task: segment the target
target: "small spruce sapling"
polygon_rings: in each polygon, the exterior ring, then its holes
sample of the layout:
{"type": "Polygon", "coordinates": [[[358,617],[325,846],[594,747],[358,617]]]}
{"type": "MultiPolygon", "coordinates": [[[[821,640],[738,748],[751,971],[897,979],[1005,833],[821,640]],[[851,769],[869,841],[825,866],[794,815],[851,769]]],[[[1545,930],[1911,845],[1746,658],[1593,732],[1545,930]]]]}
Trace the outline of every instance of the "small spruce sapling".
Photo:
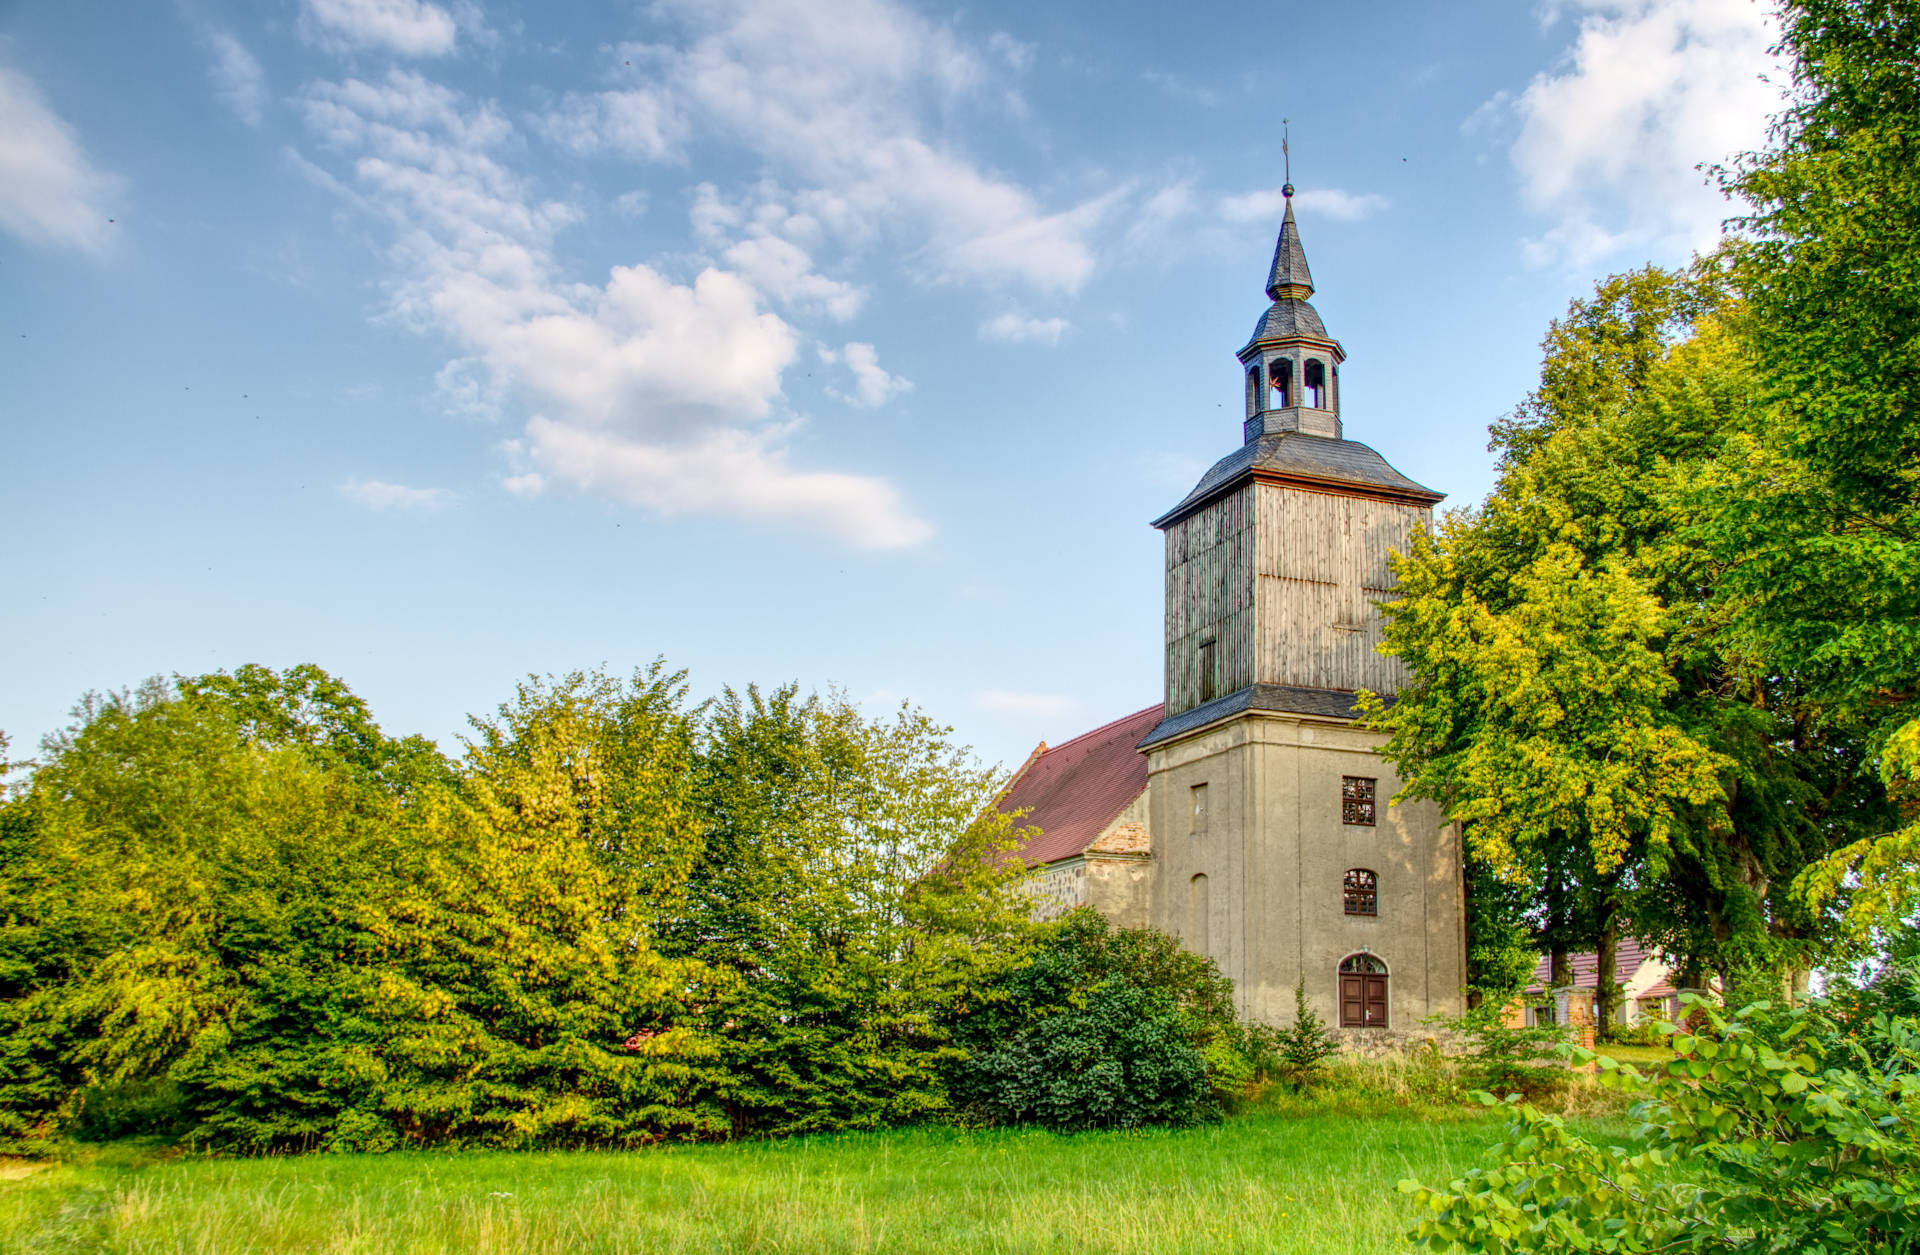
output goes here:
{"type": "Polygon", "coordinates": [[[1339,1043],[1308,1002],[1303,974],[1295,987],[1295,1015],[1291,1024],[1277,1031],[1277,1050],[1282,1078],[1297,1091],[1305,1092],[1324,1070],[1326,1060],[1339,1051],[1339,1043]]]}

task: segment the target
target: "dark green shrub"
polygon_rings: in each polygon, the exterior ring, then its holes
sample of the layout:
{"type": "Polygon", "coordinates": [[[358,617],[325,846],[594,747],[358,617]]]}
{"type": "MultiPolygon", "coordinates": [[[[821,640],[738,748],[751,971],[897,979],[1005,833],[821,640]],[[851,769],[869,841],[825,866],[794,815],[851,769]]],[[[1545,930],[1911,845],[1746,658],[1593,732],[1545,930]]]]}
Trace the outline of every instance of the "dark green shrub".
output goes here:
{"type": "Polygon", "coordinates": [[[1200,1052],[1188,1041],[1176,1008],[1162,992],[1139,988],[1123,980],[1109,980],[1087,992],[1082,1002],[1041,1017],[1026,1031],[999,1048],[977,1055],[970,1061],[967,1080],[971,1106],[980,1115],[1000,1123],[1036,1123],[1058,1129],[1123,1128],[1155,1123],[1186,1124],[1200,1117],[1209,1094],[1208,1070],[1200,1052]]]}
{"type": "Polygon", "coordinates": [[[133,1137],[179,1138],[193,1124],[182,1089],[165,1077],[95,1085],[81,1092],[72,1131],[82,1141],[105,1141],[133,1137]]]}
{"type": "Polygon", "coordinates": [[[1216,1115],[1252,1082],[1260,1037],[1237,1023],[1230,983],[1210,960],[1184,950],[1176,939],[1152,929],[1116,929],[1098,913],[1084,908],[1065,915],[1045,932],[1028,959],[998,979],[963,1021],[955,1037],[968,1053],[948,1074],[955,1107],[972,1118],[996,1122],[1033,1122],[1064,1129],[1127,1127],[1145,1123],[1187,1123],[1216,1115]]]}

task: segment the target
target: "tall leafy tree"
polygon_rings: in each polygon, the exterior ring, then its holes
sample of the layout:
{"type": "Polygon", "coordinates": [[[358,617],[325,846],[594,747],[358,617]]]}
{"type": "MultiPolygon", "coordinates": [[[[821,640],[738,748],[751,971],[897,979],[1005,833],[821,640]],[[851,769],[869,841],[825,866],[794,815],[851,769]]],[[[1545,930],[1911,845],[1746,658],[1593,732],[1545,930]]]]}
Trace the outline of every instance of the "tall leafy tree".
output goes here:
{"type": "Polygon", "coordinates": [[[1376,715],[1412,795],[1437,798],[1466,827],[1472,853],[1494,874],[1538,889],[1542,939],[1550,950],[1609,942],[1628,929],[1701,966],[1732,971],[1805,960],[1803,941],[1820,926],[1784,888],[1835,840],[1819,789],[1846,754],[1806,719],[1793,676],[1758,673],[1726,634],[1720,560],[1692,540],[1706,483],[1716,482],[1727,447],[1750,421],[1749,359],[1724,324],[1722,275],[1706,263],[1688,275],[1647,270],[1610,278],[1549,331],[1541,387],[1494,436],[1503,459],[1500,483],[1481,511],[1452,513],[1433,536],[1419,538],[1400,566],[1402,598],[1387,606],[1386,648],[1407,660],[1415,682],[1376,715]]]}
{"type": "Polygon", "coordinates": [[[909,708],[872,720],[839,695],[803,696],[791,685],[772,690],[727,691],[712,710],[699,778],[706,831],[682,914],[668,934],[670,950],[696,958],[726,977],[705,1018],[724,1048],[704,1077],[735,1131],[795,1132],[841,1127],[873,1127],[937,1113],[946,1109],[945,1068],[961,1053],[953,1038],[955,1021],[1017,950],[1028,928],[1018,864],[1000,857],[1012,847],[1011,823],[989,806],[996,780],[949,740],[949,731],[909,708]]]}
{"type": "Polygon", "coordinates": [[[1920,398],[1920,62],[1920,5],[1912,0],[1797,0],[1782,7],[1782,53],[1794,65],[1793,100],[1776,122],[1773,145],[1727,170],[1726,185],[1752,206],[1735,260],[1745,306],[1737,327],[1755,363],[1754,392],[1765,401],[1738,470],[1720,497],[1711,542],[1724,556],[1734,631],[1747,651],[1798,677],[1827,724],[1861,728],[1880,773],[1905,816],[1852,843],[1806,880],[1814,902],[1845,897],[1856,933],[1901,926],[1920,908],[1920,706],[1920,398]]]}

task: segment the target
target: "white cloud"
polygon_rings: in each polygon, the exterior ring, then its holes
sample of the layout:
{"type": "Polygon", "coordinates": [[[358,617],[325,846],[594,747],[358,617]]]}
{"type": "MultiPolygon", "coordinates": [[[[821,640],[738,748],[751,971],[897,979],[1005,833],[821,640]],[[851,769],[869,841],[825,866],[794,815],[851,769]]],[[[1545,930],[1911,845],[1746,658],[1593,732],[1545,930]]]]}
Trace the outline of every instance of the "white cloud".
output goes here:
{"type": "Polygon", "coordinates": [[[99,257],[109,252],[115,230],[105,202],[121,193],[125,180],[97,169],[87,157],[73,128],[57,115],[33,81],[20,72],[0,66],[0,227],[31,244],[71,249],[99,257]]]}
{"type": "Polygon", "coordinates": [[[988,38],[988,48],[1003,60],[1015,73],[1024,73],[1032,65],[1036,49],[1035,45],[1022,41],[1003,31],[996,31],[988,38]]]}
{"type": "Polygon", "coordinates": [[[975,694],[975,705],[982,709],[1030,717],[1055,717],[1070,714],[1078,708],[1078,701],[1062,695],[992,689],[975,694]]]}
{"type": "Polygon", "coordinates": [[[845,364],[854,376],[854,391],[850,394],[829,388],[829,393],[837,398],[862,407],[878,407],[895,396],[913,389],[911,381],[891,374],[879,366],[877,350],[871,343],[850,342],[837,352],[825,348],[819,349],[819,355],[824,362],[845,364]]]}
{"type": "Polygon", "coordinates": [[[695,443],[683,445],[638,442],[614,433],[535,417],[527,427],[529,455],[545,469],[546,478],[653,510],[663,515],[720,514],[774,522],[801,522],[858,548],[888,549],[914,546],[932,536],[932,526],[912,515],[896,489],[886,481],[866,476],[794,469],[783,450],[743,430],[715,427],[695,443]]]}
{"type": "Polygon", "coordinates": [[[452,500],[452,494],[441,488],[417,488],[383,481],[354,478],[343,483],[339,489],[346,497],[374,510],[432,511],[442,508],[452,500]]]}
{"type": "Polygon", "coordinates": [[[847,320],[856,313],[865,295],[858,287],[816,273],[809,253],[787,240],[768,234],[754,236],[729,247],[723,255],[727,263],[764,293],[789,304],[824,313],[838,322],[847,320]]]}
{"type": "Polygon", "coordinates": [[[1062,317],[1037,318],[1010,311],[1000,314],[980,324],[979,333],[982,339],[1011,343],[1033,342],[1056,345],[1070,328],[1068,321],[1062,317]]]}
{"type": "MultiPolygon", "coordinates": [[[[562,274],[554,237],[579,216],[571,205],[538,199],[526,179],[503,164],[515,131],[496,111],[409,72],[393,71],[381,82],[318,83],[302,101],[308,125],[351,169],[350,201],[392,224],[394,274],[390,316],[452,342],[458,353],[436,380],[450,406],[481,417],[517,411],[531,416],[509,453],[517,463],[505,486],[519,496],[568,490],[598,493],[669,515],[704,513],[806,523],[855,545],[884,548],[916,543],[932,533],[887,482],[872,477],[798,469],[787,447],[797,422],[776,412],[784,371],[798,356],[799,334],[764,305],[762,289],[741,270],[710,264],[685,281],[643,263],[613,267],[604,284],[580,283],[562,274]]],[[[856,377],[855,397],[884,396],[906,385],[848,348],[843,354],[856,377]]],[[[801,284],[792,296],[830,306],[844,294],[801,284]]],[[[750,255],[764,283],[782,259],[750,255]]]]}
{"type": "MultiPolygon", "coordinates": [[[[1374,193],[1355,193],[1337,188],[1308,188],[1297,190],[1293,198],[1298,213],[1314,214],[1341,221],[1358,221],[1384,209],[1390,204],[1385,197],[1374,193]]],[[[1223,198],[1220,204],[1220,215],[1229,222],[1271,221],[1277,223],[1284,215],[1286,197],[1282,188],[1274,187],[1223,198]]]]}
{"type": "Polygon", "coordinates": [[[1017,67],[1023,55],[1015,42],[989,40],[990,56],[979,55],[946,29],[892,0],[849,0],[829,7],[809,0],[663,0],[656,11],[679,22],[683,39],[673,46],[627,45],[617,51],[623,72],[647,74],[646,86],[568,99],[541,127],[581,151],[611,149],[655,160],[678,157],[681,139],[696,133],[733,141],[751,151],[794,190],[789,206],[841,240],[858,244],[886,234],[912,250],[914,269],[925,279],[1027,286],[1049,292],[1075,292],[1093,271],[1095,238],[1132,188],[1111,190],[1053,210],[1024,186],[987,171],[938,136],[937,129],[956,103],[1002,98],[989,88],[996,61],[1017,67]],[[616,122],[621,109],[636,121],[616,122]]]}
{"type": "Polygon", "coordinates": [[[1135,254],[1151,253],[1164,260],[1170,253],[1169,245],[1178,226],[1194,210],[1196,202],[1190,180],[1182,180],[1167,185],[1150,194],[1130,215],[1131,220],[1125,235],[1125,243],[1129,251],[1135,254]]]}
{"type": "Polygon", "coordinates": [[[569,94],[560,108],[538,119],[538,125],[550,138],[577,153],[588,154],[608,152],[648,160],[660,160],[677,155],[688,131],[687,122],[667,95],[655,89],[630,89],[589,95],[569,94]]]}
{"type": "Polygon", "coordinates": [[[1525,205],[1553,223],[1524,247],[1529,260],[1582,268],[1619,249],[1675,254],[1712,247],[1731,208],[1699,167],[1759,146],[1789,78],[1768,53],[1778,34],[1769,9],[1750,0],[1570,0],[1542,11],[1549,23],[1577,13],[1579,30],[1560,68],[1537,75],[1520,94],[1495,96],[1468,120],[1469,133],[1510,121],[1518,125],[1509,152],[1525,205]]]}
{"type": "Polygon", "coordinates": [[[217,97],[245,124],[256,127],[261,123],[268,96],[264,72],[258,61],[238,39],[229,32],[216,29],[206,32],[205,41],[213,58],[209,72],[217,97]]]}
{"type": "Polygon", "coordinates": [[[425,0],[302,0],[300,27],[307,39],[326,47],[353,49],[381,49],[405,56],[441,56],[454,51],[458,25],[449,9],[425,0]]]}

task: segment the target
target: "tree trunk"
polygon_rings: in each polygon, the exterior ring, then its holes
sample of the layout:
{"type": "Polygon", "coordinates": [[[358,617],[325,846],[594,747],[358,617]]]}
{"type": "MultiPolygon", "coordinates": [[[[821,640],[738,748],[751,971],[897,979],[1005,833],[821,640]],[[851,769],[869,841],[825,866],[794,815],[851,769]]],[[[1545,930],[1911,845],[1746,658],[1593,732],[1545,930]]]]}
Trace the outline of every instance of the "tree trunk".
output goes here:
{"type": "Polygon", "coordinates": [[[1596,1040],[1604,1038],[1614,1023],[1619,995],[1617,977],[1617,952],[1618,929],[1613,912],[1609,908],[1600,935],[1597,950],[1596,1001],[1596,1040]]]}
{"type": "Polygon", "coordinates": [[[1550,877],[1546,886],[1546,905],[1549,963],[1548,988],[1552,990],[1565,987],[1574,983],[1566,939],[1568,928],[1566,893],[1558,874],[1550,877]]]}

